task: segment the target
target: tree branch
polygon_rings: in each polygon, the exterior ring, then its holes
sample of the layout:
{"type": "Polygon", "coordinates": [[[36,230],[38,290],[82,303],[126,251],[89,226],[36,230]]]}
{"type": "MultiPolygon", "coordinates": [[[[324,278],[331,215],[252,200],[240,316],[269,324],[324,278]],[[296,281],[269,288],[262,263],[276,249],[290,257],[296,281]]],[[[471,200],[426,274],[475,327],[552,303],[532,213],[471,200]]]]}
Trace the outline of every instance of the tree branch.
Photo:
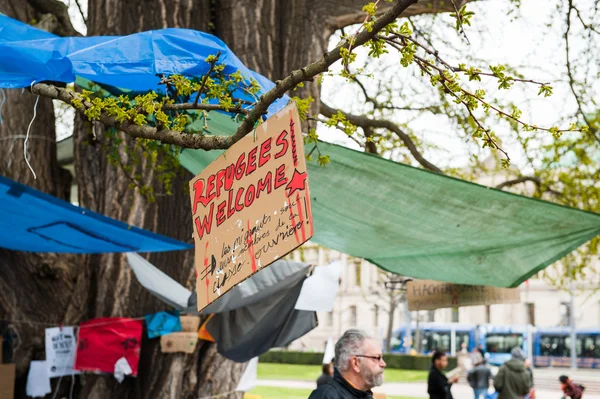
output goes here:
{"type": "MultiPolygon", "coordinates": [[[[161,143],[176,145],[185,148],[210,150],[217,149],[225,149],[229,148],[228,136],[210,136],[199,134],[192,134],[166,129],[158,129],[147,125],[141,126],[129,121],[119,122],[115,117],[102,113],[98,120],[107,126],[116,128],[135,138],[141,138],[160,141],[161,143]]],[[[31,92],[34,94],[54,99],[60,100],[72,106],[74,100],[81,100],[85,109],[92,105],[85,102],[78,93],[65,89],[42,83],[33,85],[31,92]]],[[[207,105],[198,105],[198,108],[204,107],[207,105]]],[[[180,105],[194,105],[192,104],[177,104],[180,105]]]]}
{"type": "Polygon", "coordinates": [[[30,0],[28,1],[39,13],[47,13],[55,15],[62,28],[58,34],[62,36],[82,36],[73,26],[69,15],[67,6],[63,3],[57,0],[30,0]]]}
{"type": "Polygon", "coordinates": [[[341,112],[348,121],[353,124],[362,128],[383,128],[389,130],[397,135],[403,142],[417,162],[427,169],[439,173],[443,173],[441,169],[424,158],[408,134],[403,131],[393,122],[386,120],[379,120],[371,119],[365,116],[349,114],[330,107],[326,103],[321,102],[320,112],[325,116],[330,118],[339,112],[341,112]]]}
{"type": "MultiPolygon", "coordinates": [[[[304,68],[292,72],[289,76],[282,80],[276,82],[276,86],[261,96],[259,100],[247,117],[241,124],[236,132],[229,140],[230,145],[234,144],[247,134],[254,129],[255,123],[266,113],[269,106],[275,101],[281,97],[288,91],[293,89],[301,82],[309,81],[318,75],[328,70],[331,65],[342,58],[341,53],[341,49],[350,47],[349,42],[343,42],[331,51],[326,53],[320,60],[312,63],[304,68]]],[[[411,5],[418,2],[418,0],[397,0],[389,10],[374,22],[373,26],[371,31],[364,30],[354,38],[352,46],[355,48],[361,46],[376,36],[380,31],[397,18],[411,5]]]]}
{"type": "Polygon", "coordinates": [[[596,135],[597,131],[583,110],[582,102],[575,88],[575,80],[573,75],[570,57],[570,48],[569,35],[571,27],[571,12],[573,11],[574,7],[572,0],[569,0],[569,9],[567,13],[566,24],[567,27],[564,35],[565,43],[566,63],[568,79],[569,79],[569,86],[574,97],[576,101],[578,109],[578,114],[582,117],[589,129],[590,133],[597,142],[600,143],[600,138],[597,134],[596,135]]]}
{"type": "Polygon", "coordinates": [[[557,196],[562,196],[564,195],[560,192],[552,189],[548,187],[543,187],[542,181],[539,177],[533,176],[521,176],[521,177],[503,182],[494,187],[501,190],[507,187],[510,187],[519,184],[524,183],[529,181],[535,183],[538,188],[539,189],[554,195],[557,196]]]}

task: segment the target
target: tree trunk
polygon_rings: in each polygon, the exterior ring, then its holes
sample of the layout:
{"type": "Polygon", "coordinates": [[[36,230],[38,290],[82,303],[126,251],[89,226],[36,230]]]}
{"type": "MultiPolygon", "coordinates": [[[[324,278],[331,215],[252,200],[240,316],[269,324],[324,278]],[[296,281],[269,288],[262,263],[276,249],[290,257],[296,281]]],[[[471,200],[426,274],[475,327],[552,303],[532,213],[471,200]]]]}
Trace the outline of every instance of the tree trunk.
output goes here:
{"type": "Polygon", "coordinates": [[[390,296],[389,311],[388,325],[387,327],[386,342],[385,351],[386,353],[390,353],[391,349],[391,343],[393,332],[394,315],[396,310],[396,304],[395,300],[393,296],[390,296]]]}
{"type": "MultiPolygon", "coordinates": [[[[4,362],[16,362],[18,376],[16,386],[16,397],[25,397],[25,383],[30,359],[45,359],[44,344],[44,328],[46,323],[56,325],[68,319],[72,310],[83,303],[86,297],[86,271],[77,266],[79,257],[71,255],[25,253],[0,248],[0,318],[2,322],[0,333],[7,342],[4,362]]],[[[4,176],[60,198],[68,199],[72,177],[68,171],[60,168],[57,162],[53,106],[51,100],[40,98],[36,106],[36,97],[20,90],[4,90],[6,98],[1,109],[3,120],[0,126],[0,175],[4,176]],[[37,175],[36,179],[26,164],[23,153],[28,126],[34,115],[35,108],[36,116],[29,133],[28,150],[30,164],[37,175]]],[[[13,18],[28,22],[39,18],[39,14],[20,0],[0,0],[0,11],[13,18]]]]}

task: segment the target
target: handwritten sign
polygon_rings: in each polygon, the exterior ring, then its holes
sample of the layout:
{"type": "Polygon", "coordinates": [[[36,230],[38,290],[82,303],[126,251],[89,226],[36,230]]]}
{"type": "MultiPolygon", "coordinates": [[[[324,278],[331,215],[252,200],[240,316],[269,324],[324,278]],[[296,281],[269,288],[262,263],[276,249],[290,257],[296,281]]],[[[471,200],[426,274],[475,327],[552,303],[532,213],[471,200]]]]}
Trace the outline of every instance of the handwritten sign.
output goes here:
{"type": "Polygon", "coordinates": [[[288,253],[310,239],[313,234],[313,227],[302,134],[297,109],[292,103],[260,125],[253,134],[249,134],[234,145],[192,180],[190,186],[195,246],[195,263],[198,275],[197,280],[198,311],[202,309],[245,279],[288,253]]]}
{"type": "Polygon", "coordinates": [[[50,378],[65,376],[73,374],[79,374],[79,372],[73,370],[74,361],[76,350],[76,337],[74,333],[74,328],[70,326],[60,327],[46,328],[45,333],[46,361],[48,366],[48,373],[50,378]]]}
{"type": "Polygon", "coordinates": [[[179,352],[188,353],[192,353],[195,351],[198,341],[197,332],[180,332],[176,333],[173,333],[161,336],[161,352],[166,353],[174,353],[179,352]]]}
{"type": "Polygon", "coordinates": [[[200,320],[199,316],[187,315],[181,315],[180,318],[181,327],[182,327],[181,331],[186,332],[197,332],[199,328],[200,320]]]}
{"type": "Polygon", "coordinates": [[[460,285],[428,280],[415,280],[407,283],[407,297],[409,310],[432,310],[440,308],[497,304],[520,303],[520,295],[518,287],[513,289],[484,286],[460,285]]]}

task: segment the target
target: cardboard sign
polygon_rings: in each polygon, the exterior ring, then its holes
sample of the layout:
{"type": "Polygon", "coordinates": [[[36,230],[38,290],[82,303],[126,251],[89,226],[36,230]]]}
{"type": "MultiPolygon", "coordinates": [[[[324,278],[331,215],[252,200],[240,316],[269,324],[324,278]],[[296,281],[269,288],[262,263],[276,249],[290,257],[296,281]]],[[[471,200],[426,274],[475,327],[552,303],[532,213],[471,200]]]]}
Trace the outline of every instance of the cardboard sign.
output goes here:
{"type": "Polygon", "coordinates": [[[74,328],[66,326],[62,328],[57,327],[45,329],[45,338],[46,360],[48,368],[48,374],[50,378],[70,375],[80,373],[73,370],[74,361],[76,350],[76,338],[74,332],[74,328]]]}
{"type": "Polygon", "coordinates": [[[180,316],[181,330],[183,332],[198,332],[200,321],[200,320],[199,316],[194,316],[188,315],[182,316],[184,315],[180,316]]]}
{"type": "Polygon", "coordinates": [[[198,338],[197,332],[181,332],[177,333],[174,333],[161,336],[161,351],[164,353],[172,353],[179,352],[190,353],[194,353],[197,344],[198,338]]]}
{"type": "Polygon", "coordinates": [[[14,399],[14,391],[16,375],[16,364],[0,364],[0,399],[14,399]]]}
{"type": "Polygon", "coordinates": [[[415,280],[407,283],[407,297],[409,310],[434,310],[440,308],[483,305],[516,303],[520,303],[520,294],[518,288],[502,288],[486,286],[460,285],[429,280],[415,280]]]}
{"type": "Polygon", "coordinates": [[[263,123],[220,156],[190,182],[190,190],[193,219],[193,234],[195,242],[195,263],[197,271],[197,302],[199,311],[259,270],[287,254],[311,238],[313,234],[313,227],[309,191],[300,122],[296,106],[292,103],[263,123]]]}
{"type": "Polygon", "coordinates": [[[75,364],[74,368],[81,371],[113,373],[117,361],[124,356],[131,367],[133,376],[137,376],[143,328],[143,320],[123,318],[114,318],[108,317],[96,319],[81,323],[79,333],[75,364]]]}

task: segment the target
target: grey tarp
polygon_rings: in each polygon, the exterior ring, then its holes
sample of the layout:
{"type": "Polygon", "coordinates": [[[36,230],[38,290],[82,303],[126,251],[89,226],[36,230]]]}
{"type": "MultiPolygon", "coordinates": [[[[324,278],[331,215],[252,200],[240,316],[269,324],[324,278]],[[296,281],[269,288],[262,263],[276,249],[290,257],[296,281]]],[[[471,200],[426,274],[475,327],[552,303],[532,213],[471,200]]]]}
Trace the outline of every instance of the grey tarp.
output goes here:
{"type": "MultiPolygon", "coordinates": [[[[309,266],[303,263],[279,260],[256,274],[231,290],[204,310],[203,314],[215,314],[206,327],[217,343],[217,348],[220,354],[234,361],[243,362],[261,354],[272,348],[285,346],[315,328],[317,324],[315,311],[296,310],[295,306],[303,284],[307,276],[309,266]]],[[[197,314],[196,293],[192,293],[139,255],[129,252],[126,257],[139,282],[153,294],[169,305],[190,314],[197,314]]]]}
{"type": "MultiPolygon", "coordinates": [[[[207,331],[216,339],[218,352],[229,359],[239,362],[247,361],[274,347],[283,347],[315,328],[317,324],[316,314],[312,311],[295,310],[295,305],[308,271],[309,266],[304,263],[280,260],[259,272],[233,289],[228,293],[203,310],[203,314],[215,313],[214,317],[206,325],[207,331]]],[[[194,311],[196,307],[196,295],[191,294],[188,311],[194,311]]]]}

